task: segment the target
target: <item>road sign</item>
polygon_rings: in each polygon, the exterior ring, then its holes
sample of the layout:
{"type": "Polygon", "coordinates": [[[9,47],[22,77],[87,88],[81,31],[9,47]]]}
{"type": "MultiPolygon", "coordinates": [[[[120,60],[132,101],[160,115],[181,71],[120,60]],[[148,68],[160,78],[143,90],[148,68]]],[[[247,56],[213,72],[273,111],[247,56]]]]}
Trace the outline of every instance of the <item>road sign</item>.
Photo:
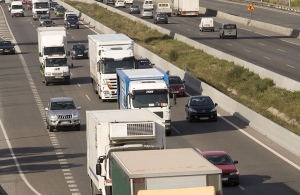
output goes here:
{"type": "Polygon", "coordinates": [[[251,14],[247,14],[246,16],[249,20],[251,18],[251,14]]]}
{"type": "Polygon", "coordinates": [[[252,11],[250,12],[255,11],[255,9],[252,3],[249,3],[247,10],[248,11],[252,11]]]}

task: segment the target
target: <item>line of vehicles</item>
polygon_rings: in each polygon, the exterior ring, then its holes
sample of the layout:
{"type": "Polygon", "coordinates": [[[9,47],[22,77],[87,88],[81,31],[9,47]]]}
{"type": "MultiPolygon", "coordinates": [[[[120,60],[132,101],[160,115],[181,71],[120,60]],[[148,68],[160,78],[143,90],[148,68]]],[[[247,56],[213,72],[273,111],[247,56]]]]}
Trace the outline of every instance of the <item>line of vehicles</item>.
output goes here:
{"type": "MultiPolygon", "coordinates": [[[[171,113],[170,98],[174,93],[185,97],[185,85],[179,76],[168,74],[156,67],[146,58],[135,58],[133,47],[134,41],[123,34],[108,34],[88,35],[88,48],[83,44],[74,44],[70,52],[67,48],[66,26],[64,27],[38,27],[38,53],[42,80],[47,87],[50,83],[63,83],[69,85],[71,81],[70,70],[73,64],[69,65],[68,55],[73,59],[82,58],[88,58],[90,66],[90,76],[93,90],[103,101],[112,100],[117,100],[118,110],[102,110],[86,111],[87,172],[91,182],[92,194],[115,195],[144,195],[191,194],[222,195],[222,183],[232,183],[239,186],[239,172],[235,166],[238,162],[232,160],[228,154],[222,151],[212,152],[204,152],[200,154],[193,149],[166,149],[166,136],[171,135],[171,113]]],[[[56,97],[50,99],[46,109],[46,125],[48,130],[52,132],[61,128],[72,128],[79,132],[81,128],[81,117],[78,111],[82,108],[76,105],[71,97],[56,97]]],[[[189,98],[186,108],[187,118],[191,122],[195,120],[217,120],[217,105],[207,96],[194,96],[189,98]]]]}

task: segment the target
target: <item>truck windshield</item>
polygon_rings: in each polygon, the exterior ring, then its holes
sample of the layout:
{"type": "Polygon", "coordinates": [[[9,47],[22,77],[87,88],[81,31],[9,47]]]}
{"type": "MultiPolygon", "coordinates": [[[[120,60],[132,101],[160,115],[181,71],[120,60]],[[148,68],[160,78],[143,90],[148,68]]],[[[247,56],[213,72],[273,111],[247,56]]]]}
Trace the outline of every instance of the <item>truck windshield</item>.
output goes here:
{"type": "Polygon", "coordinates": [[[49,8],[49,4],[46,2],[44,3],[35,3],[34,5],[34,9],[38,9],[49,8]]]}
{"type": "Polygon", "coordinates": [[[65,59],[46,59],[46,67],[54,67],[63,66],[67,66],[67,59],[63,58],[65,59]]]}
{"type": "Polygon", "coordinates": [[[22,5],[13,5],[11,9],[23,9],[22,5]]]}
{"type": "Polygon", "coordinates": [[[164,107],[168,106],[168,93],[154,93],[150,94],[135,94],[133,99],[132,102],[134,108],[138,108],[153,107],[164,107]]]}
{"type": "Polygon", "coordinates": [[[105,74],[111,74],[116,73],[116,69],[134,69],[135,65],[135,64],[133,59],[129,60],[117,61],[106,61],[103,63],[103,67],[102,72],[105,74]]]}
{"type": "Polygon", "coordinates": [[[57,54],[64,55],[65,53],[65,48],[63,47],[45,47],[44,50],[44,55],[50,55],[57,54]]]}

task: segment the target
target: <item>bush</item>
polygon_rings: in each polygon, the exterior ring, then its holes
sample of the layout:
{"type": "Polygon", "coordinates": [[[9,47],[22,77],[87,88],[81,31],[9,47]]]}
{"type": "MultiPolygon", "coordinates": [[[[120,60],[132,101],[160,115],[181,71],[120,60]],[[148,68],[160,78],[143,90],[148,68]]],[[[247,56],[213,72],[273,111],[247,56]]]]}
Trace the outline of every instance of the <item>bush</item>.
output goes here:
{"type": "Polygon", "coordinates": [[[227,71],[227,72],[226,76],[228,81],[238,81],[242,79],[243,73],[245,69],[242,67],[238,66],[234,66],[230,68],[227,71]]]}
{"type": "Polygon", "coordinates": [[[178,58],[178,52],[174,50],[171,50],[169,53],[169,59],[173,62],[175,62],[178,58]]]}

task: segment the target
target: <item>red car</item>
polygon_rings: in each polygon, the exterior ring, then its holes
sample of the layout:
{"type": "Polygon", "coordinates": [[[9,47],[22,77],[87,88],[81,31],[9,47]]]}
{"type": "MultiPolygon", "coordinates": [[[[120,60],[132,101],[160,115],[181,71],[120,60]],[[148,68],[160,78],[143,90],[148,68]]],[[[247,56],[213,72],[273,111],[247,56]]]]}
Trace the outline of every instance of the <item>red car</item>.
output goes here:
{"type": "Polygon", "coordinates": [[[176,96],[185,96],[185,84],[184,86],[185,81],[182,81],[180,77],[178,76],[169,76],[169,91],[170,95],[174,94],[174,93],[178,95],[176,96]]]}
{"type": "Polygon", "coordinates": [[[27,8],[28,10],[32,10],[32,3],[33,2],[29,1],[27,3],[27,8]]]}
{"type": "Polygon", "coordinates": [[[235,165],[236,163],[237,165],[238,161],[233,161],[228,154],[224,151],[203,151],[205,152],[201,152],[201,155],[217,167],[222,170],[222,183],[230,184],[239,185],[239,172],[235,165]]]}
{"type": "Polygon", "coordinates": [[[28,0],[22,0],[22,4],[27,4],[28,0]]]}

